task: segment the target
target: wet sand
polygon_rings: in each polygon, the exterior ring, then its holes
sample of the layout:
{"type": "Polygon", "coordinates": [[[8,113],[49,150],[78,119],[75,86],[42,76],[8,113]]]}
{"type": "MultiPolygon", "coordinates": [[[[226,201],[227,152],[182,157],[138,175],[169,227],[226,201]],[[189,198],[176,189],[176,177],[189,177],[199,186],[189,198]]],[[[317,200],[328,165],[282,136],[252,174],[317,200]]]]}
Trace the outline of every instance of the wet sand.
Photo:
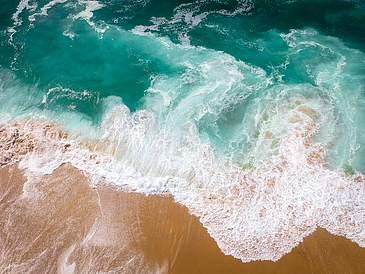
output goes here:
{"type": "Polygon", "coordinates": [[[365,273],[365,250],[346,238],[332,235],[324,229],[319,228],[289,253],[277,262],[263,261],[244,263],[230,256],[224,255],[196,217],[189,214],[187,208],[175,202],[171,195],[161,196],[147,196],[136,193],[126,193],[111,186],[104,182],[95,187],[91,187],[91,177],[68,164],[64,164],[51,174],[40,177],[33,176],[26,170],[20,170],[17,164],[0,168],[0,273],[174,273],[178,274],[193,273],[343,273],[365,273]]]}

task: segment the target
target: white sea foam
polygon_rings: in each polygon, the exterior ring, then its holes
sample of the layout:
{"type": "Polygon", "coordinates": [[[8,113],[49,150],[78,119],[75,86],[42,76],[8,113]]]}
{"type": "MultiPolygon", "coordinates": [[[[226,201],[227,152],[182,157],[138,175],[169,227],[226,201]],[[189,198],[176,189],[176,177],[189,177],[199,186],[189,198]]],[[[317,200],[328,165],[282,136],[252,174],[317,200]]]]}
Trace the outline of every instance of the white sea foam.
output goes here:
{"type": "Polygon", "coordinates": [[[105,6],[97,1],[89,1],[79,0],[78,3],[85,6],[85,10],[78,13],[78,14],[71,16],[71,18],[75,20],[80,18],[83,19],[92,27],[99,33],[103,33],[110,27],[107,25],[95,24],[91,19],[93,16],[93,11],[99,10],[100,9],[104,7],[105,6]]]}
{"type": "MultiPolygon", "coordinates": [[[[24,10],[28,10],[32,13],[28,16],[28,20],[31,26],[35,23],[38,17],[43,16],[47,16],[49,10],[58,4],[62,4],[67,2],[67,0],[53,0],[38,9],[38,5],[36,2],[32,3],[28,0],[21,0],[17,7],[17,11],[13,14],[12,19],[14,22],[13,26],[8,28],[8,32],[10,35],[9,42],[12,43],[13,37],[17,31],[16,28],[21,26],[23,21],[19,16],[24,10]]],[[[103,33],[110,27],[106,24],[96,23],[91,20],[93,16],[93,12],[100,9],[105,6],[97,1],[86,1],[80,0],[76,3],[69,3],[68,7],[72,7],[77,11],[81,5],[86,8],[82,11],[75,14],[71,14],[69,17],[72,21],[78,19],[82,19],[84,20],[99,33],[103,33]]],[[[76,36],[70,29],[72,25],[71,23],[66,26],[66,30],[62,34],[72,39],[76,36]]]]}
{"type": "Polygon", "coordinates": [[[17,8],[16,12],[12,15],[12,19],[14,23],[12,27],[8,28],[8,33],[9,31],[10,35],[9,41],[11,42],[15,33],[16,33],[16,28],[22,25],[22,19],[18,16],[24,11],[22,10],[27,10],[34,11],[37,7],[37,3],[30,4],[30,1],[28,0],[21,0],[18,5],[17,8]]]}
{"type": "MultiPolygon", "coordinates": [[[[308,106],[311,102],[294,103],[294,99],[288,105],[294,104],[294,108],[284,109],[282,113],[277,113],[280,117],[272,117],[267,121],[282,120],[287,123],[286,130],[274,150],[268,151],[266,159],[243,167],[233,165],[222,165],[216,160],[211,146],[201,143],[193,124],[187,128],[184,140],[179,140],[170,135],[158,130],[158,124],[152,113],[142,111],[131,114],[125,106],[114,101],[107,104],[113,105],[104,120],[104,141],[110,140],[116,152],[112,157],[94,153],[82,148],[73,141],[61,140],[43,142],[43,149],[25,155],[20,164],[36,174],[50,173],[62,163],[68,162],[93,176],[96,184],[98,178],[103,177],[114,183],[127,186],[131,190],[149,194],[171,192],[178,201],[186,205],[193,214],[197,215],[224,253],[229,254],[245,262],[253,260],[277,260],[288,252],[319,226],[323,227],[335,234],[345,236],[365,248],[365,236],[364,217],[365,178],[359,174],[348,176],[343,172],[328,170],[324,162],[325,149],[318,143],[312,143],[311,138],[318,129],[316,112],[308,106]],[[160,170],[155,170],[159,165],[152,161],[161,163],[160,170]],[[151,140],[152,132],[156,137],[151,140]],[[143,166],[139,171],[135,168],[143,166]]],[[[265,147],[265,143],[272,143],[276,138],[263,131],[259,137],[263,141],[256,144],[265,147]]],[[[38,134],[39,140],[45,140],[42,131],[33,128],[31,133],[38,134]]],[[[262,130],[268,129],[262,124],[262,130]]]]}
{"type": "Polygon", "coordinates": [[[69,30],[65,30],[62,34],[67,37],[68,37],[73,40],[75,37],[75,33],[69,30]]]}
{"type": "MultiPolygon", "coordinates": [[[[341,100],[336,84],[344,73],[349,74],[345,59],[332,55],[330,70],[334,66],[339,75],[326,81],[323,77],[318,87],[309,84],[291,85],[283,83],[273,85],[273,76],[267,76],[263,70],[238,61],[230,55],[201,48],[175,45],[165,38],[157,37],[163,55],[174,56],[172,62],[179,65],[179,74],[153,76],[145,97],[144,108],[131,113],[119,97],[111,96],[103,100],[103,115],[98,129],[89,134],[84,132],[72,135],[68,140],[49,139],[42,128],[34,128],[29,121],[24,128],[24,132],[35,134],[41,142],[39,149],[22,156],[20,165],[37,174],[50,173],[61,164],[68,162],[92,175],[95,185],[102,176],[109,182],[146,194],[172,193],[177,201],[187,206],[200,220],[225,254],[230,254],[245,262],[253,260],[278,260],[319,226],[326,228],[332,233],[345,236],[365,248],[365,190],[364,177],[360,174],[348,175],[344,172],[329,167],[325,159],[330,152],[327,148],[337,142],[338,111],[351,106],[352,101],[341,100]],[[223,117],[230,128],[219,128],[219,120],[223,117]],[[220,135],[231,129],[235,136],[228,142],[228,136],[220,135]],[[245,109],[244,113],[234,112],[234,116],[225,115],[226,109],[231,111],[245,109]],[[92,153],[87,147],[102,147],[92,153]],[[242,146],[233,146],[241,140],[246,139],[242,146]],[[219,145],[214,143],[212,136],[219,138],[219,145]]],[[[302,44],[300,35],[317,35],[312,33],[294,32],[288,41],[293,50],[288,53],[286,65],[293,63],[292,56],[307,46],[325,49],[326,45],[315,39],[314,43],[302,44]]],[[[82,98],[83,94],[63,87],[57,87],[48,91],[43,100],[43,104],[51,103],[59,97],[82,98]]],[[[92,128],[80,113],[75,125],[87,124],[86,128],[92,128]]],[[[321,71],[314,66],[308,73],[316,80],[321,71]]],[[[350,110],[343,116],[350,124],[354,114],[350,110]]],[[[341,136],[340,140],[348,141],[346,136],[341,136]]],[[[60,121],[71,117],[66,115],[60,121]]],[[[75,112],[70,108],[68,114],[75,112]]]]}
{"type": "MultiPolygon", "coordinates": [[[[346,128],[346,137],[342,135],[342,141],[336,145],[338,147],[350,144],[350,148],[342,155],[336,155],[332,152],[339,150],[333,147],[330,151],[333,163],[335,161],[337,167],[343,165],[346,161],[353,164],[355,157],[355,153],[359,148],[359,138],[355,121],[357,115],[361,115],[359,110],[362,108],[357,102],[362,100],[361,95],[364,89],[363,80],[363,75],[359,73],[359,67],[364,59],[364,54],[358,50],[345,46],[343,42],[336,38],[321,35],[316,31],[312,29],[305,29],[303,30],[291,30],[289,33],[280,35],[290,48],[287,54],[286,66],[291,65],[298,65],[298,61],[294,60],[297,54],[305,54],[306,51],[314,51],[318,53],[316,57],[316,62],[313,62],[312,58],[301,60],[301,66],[305,66],[308,78],[313,80],[316,85],[322,88],[323,92],[338,108],[337,118],[333,117],[332,121],[336,123],[340,123],[342,128],[346,128]],[[338,117],[340,115],[347,122],[341,123],[338,117]]],[[[330,143],[325,138],[320,141],[326,146],[330,143]]],[[[327,128],[334,123],[328,123],[323,125],[327,128]]],[[[334,132],[328,132],[328,135],[334,132]]]]}
{"type": "MultiPolygon", "coordinates": [[[[207,195],[199,201],[191,203],[190,207],[193,213],[201,217],[201,221],[211,235],[215,239],[224,253],[233,255],[245,262],[261,259],[277,261],[320,225],[335,234],[346,236],[364,248],[364,234],[363,214],[365,191],[363,175],[348,177],[344,173],[327,169],[322,161],[326,150],[318,143],[311,143],[310,136],[319,129],[310,115],[309,109],[300,106],[288,111],[288,116],[279,117],[288,120],[287,133],[281,136],[276,153],[266,153],[267,157],[256,164],[245,165],[244,170],[235,166],[220,168],[206,168],[207,166],[195,172],[193,181],[200,183],[203,189],[207,189],[207,195]],[[352,190],[346,191],[347,187],[352,190]],[[336,212],[332,211],[335,207],[336,212]]],[[[270,143],[274,142],[274,135],[264,133],[261,138],[270,143]]],[[[260,151],[256,146],[253,151],[260,151]]]]}
{"type": "Polygon", "coordinates": [[[43,95],[42,104],[47,104],[52,103],[56,100],[61,98],[66,97],[70,99],[85,101],[93,101],[97,104],[99,100],[99,94],[96,92],[92,92],[92,93],[86,90],[78,92],[70,89],[68,88],[64,88],[61,86],[56,86],[58,87],[50,88],[48,92],[43,95]]]}
{"type": "Polygon", "coordinates": [[[43,6],[40,10],[40,12],[36,13],[33,14],[28,17],[28,19],[30,22],[34,22],[35,21],[37,16],[47,16],[48,14],[48,10],[57,4],[59,4],[67,2],[67,0],[52,0],[47,4],[43,6]]]}
{"type": "Polygon", "coordinates": [[[151,17],[150,21],[154,25],[146,26],[139,25],[133,28],[133,33],[143,35],[149,35],[149,31],[160,31],[163,29],[175,32],[181,43],[189,45],[190,44],[189,31],[193,29],[206,19],[209,15],[214,14],[220,14],[226,16],[233,16],[242,13],[247,13],[251,10],[253,5],[251,1],[238,1],[237,5],[233,11],[229,11],[224,9],[218,10],[214,10],[202,12],[199,10],[209,1],[197,1],[190,3],[184,3],[174,8],[174,13],[173,17],[169,21],[165,18],[161,18],[151,17]]]}

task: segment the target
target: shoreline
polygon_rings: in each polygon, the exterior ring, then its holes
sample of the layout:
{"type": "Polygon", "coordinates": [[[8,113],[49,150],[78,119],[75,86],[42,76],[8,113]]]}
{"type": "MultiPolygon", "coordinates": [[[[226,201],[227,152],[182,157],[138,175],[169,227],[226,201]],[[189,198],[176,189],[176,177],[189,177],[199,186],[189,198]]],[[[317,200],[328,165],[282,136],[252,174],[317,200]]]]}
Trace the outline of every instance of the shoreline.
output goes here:
{"type": "MultiPolygon", "coordinates": [[[[332,267],[339,269],[339,273],[360,273],[365,267],[365,249],[344,237],[331,235],[326,229],[317,227],[295,247],[275,262],[271,261],[253,261],[246,263],[227,254],[227,246],[224,250],[219,248],[220,235],[215,241],[206,225],[208,220],[206,214],[195,214],[194,210],[178,203],[172,194],[145,195],[131,190],[131,186],[117,184],[112,180],[120,171],[108,178],[97,177],[88,171],[95,167],[108,173],[113,163],[111,157],[97,155],[111,148],[109,144],[96,141],[83,141],[79,144],[68,136],[67,132],[50,123],[20,121],[10,124],[2,124],[0,130],[0,207],[4,209],[0,231],[5,236],[2,240],[5,244],[2,251],[4,255],[0,264],[0,269],[6,269],[7,273],[23,273],[33,268],[38,270],[30,273],[95,273],[99,272],[122,273],[227,273],[297,273],[334,273],[332,267]],[[13,249],[20,242],[22,247],[13,249]]],[[[359,183],[363,182],[363,176],[353,175],[353,181],[359,183]]],[[[212,194],[207,198],[216,203],[223,202],[212,194]]],[[[227,216],[217,215],[215,221],[227,216]]],[[[274,249],[275,243],[266,247],[274,249]]],[[[254,252],[258,246],[252,245],[254,252]]],[[[127,172],[126,178],[132,174],[127,172]]],[[[149,177],[143,179],[148,181],[149,177]]]]}
{"type": "Polygon", "coordinates": [[[19,1],[3,1],[2,39],[0,73],[0,97],[2,113],[0,120],[0,274],[27,273],[87,274],[150,273],[197,274],[365,273],[365,144],[363,123],[365,118],[365,43],[361,43],[365,34],[365,7],[355,1],[342,1],[314,3],[288,1],[268,4],[255,1],[120,1],[78,1],[56,0],[46,3],[19,1]],[[317,16],[307,16],[312,10],[317,16]]]}
{"type": "Polygon", "coordinates": [[[167,273],[284,273],[361,273],[365,267],[365,250],[346,238],[332,235],[324,229],[319,228],[289,253],[276,262],[268,261],[257,261],[245,263],[221,252],[213,238],[211,238],[197,217],[189,214],[187,208],[175,202],[172,195],[149,195],[123,192],[105,182],[92,187],[90,176],[68,164],[63,164],[50,175],[33,176],[26,170],[19,169],[18,163],[0,168],[1,223],[0,228],[3,243],[0,267],[6,273],[95,273],[102,271],[106,273],[134,273],[138,272],[167,273]]]}

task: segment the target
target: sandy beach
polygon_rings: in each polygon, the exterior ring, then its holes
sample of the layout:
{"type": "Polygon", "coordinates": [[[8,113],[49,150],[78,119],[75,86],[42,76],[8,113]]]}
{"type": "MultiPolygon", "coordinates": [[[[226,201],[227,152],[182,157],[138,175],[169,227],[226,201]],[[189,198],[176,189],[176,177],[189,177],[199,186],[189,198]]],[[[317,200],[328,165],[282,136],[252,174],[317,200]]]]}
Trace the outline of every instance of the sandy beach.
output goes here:
{"type": "Polygon", "coordinates": [[[365,274],[365,0],[302,1],[220,0],[121,0],[47,0],[0,0],[0,274],[150,274],[154,273],[171,274],[365,274]]]}
{"type": "Polygon", "coordinates": [[[365,268],[365,250],[346,238],[332,235],[324,229],[319,228],[289,253],[277,262],[263,261],[244,263],[230,256],[224,255],[199,221],[197,217],[190,215],[187,208],[175,202],[172,196],[148,196],[136,193],[127,193],[104,182],[92,188],[90,176],[68,164],[62,165],[51,174],[40,177],[33,176],[29,171],[19,169],[17,163],[0,169],[0,227],[1,247],[0,268],[2,273],[172,273],[180,274],[185,273],[362,273],[365,268]]]}

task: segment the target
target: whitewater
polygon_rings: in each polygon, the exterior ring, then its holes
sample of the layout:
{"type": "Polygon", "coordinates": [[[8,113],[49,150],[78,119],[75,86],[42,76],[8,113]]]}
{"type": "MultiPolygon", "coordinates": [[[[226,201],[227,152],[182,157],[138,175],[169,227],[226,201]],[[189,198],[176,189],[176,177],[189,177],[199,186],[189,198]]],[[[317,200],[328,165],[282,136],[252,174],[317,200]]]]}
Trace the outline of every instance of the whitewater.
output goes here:
{"type": "Polygon", "coordinates": [[[36,175],[50,174],[63,163],[69,163],[91,175],[94,186],[103,178],[125,190],[149,195],[171,193],[176,201],[188,207],[190,213],[196,215],[223,252],[245,262],[256,260],[278,260],[319,227],[325,228],[332,234],[344,236],[365,248],[365,130],[365,82],[364,25],[365,11],[362,2],[336,1],[331,4],[324,1],[284,1],[274,5],[263,1],[176,1],[164,3],[157,1],[49,1],[1,1],[0,39],[0,114],[1,166],[20,162],[20,168],[26,168],[36,175]],[[315,3],[327,7],[312,19],[305,12],[307,6],[315,3]],[[343,17],[350,18],[348,25],[341,25],[343,17]],[[274,23],[271,19],[290,14],[274,23]],[[301,15],[301,26],[294,18],[301,15]]]}

